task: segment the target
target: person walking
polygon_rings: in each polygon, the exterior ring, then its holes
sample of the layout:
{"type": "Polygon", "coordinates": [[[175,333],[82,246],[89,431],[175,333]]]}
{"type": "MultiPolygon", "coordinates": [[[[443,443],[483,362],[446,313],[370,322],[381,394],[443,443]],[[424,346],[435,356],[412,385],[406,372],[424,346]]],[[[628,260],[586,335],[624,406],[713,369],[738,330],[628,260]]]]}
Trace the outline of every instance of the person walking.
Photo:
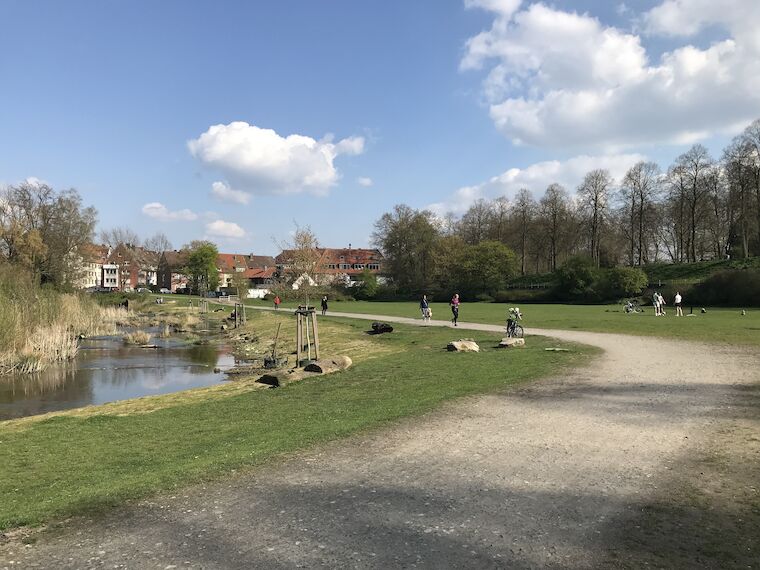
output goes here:
{"type": "Polygon", "coordinates": [[[454,326],[458,326],[457,321],[458,321],[460,301],[458,293],[455,293],[450,302],[451,311],[453,316],[452,321],[454,324],[454,326]]]}
{"type": "Polygon", "coordinates": [[[274,306],[275,310],[278,310],[281,303],[281,300],[279,296],[277,294],[274,299],[274,306]]]}
{"type": "Polygon", "coordinates": [[[680,293],[681,292],[676,292],[674,300],[674,305],[676,309],[676,316],[683,316],[682,307],[682,297],[680,293]]]}
{"type": "Polygon", "coordinates": [[[431,317],[431,312],[428,301],[426,295],[423,295],[420,304],[420,308],[422,316],[424,322],[429,322],[431,317]]]}
{"type": "Polygon", "coordinates": [[[322,315],[325,316],[328,309],[328,299],[326,295],[322,297],[321,303],[322,315]]]}

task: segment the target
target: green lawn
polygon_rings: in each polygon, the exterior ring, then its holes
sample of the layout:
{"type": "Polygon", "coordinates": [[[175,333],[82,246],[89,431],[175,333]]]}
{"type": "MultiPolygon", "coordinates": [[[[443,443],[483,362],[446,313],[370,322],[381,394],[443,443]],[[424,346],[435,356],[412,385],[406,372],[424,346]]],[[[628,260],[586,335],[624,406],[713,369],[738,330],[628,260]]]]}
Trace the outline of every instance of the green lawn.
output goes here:
{"type": "MultiPolygon", "coordinates": [[[[645,307],[644,314],[624,314],[621,305],[586,305],[530,304],[519,303],[524,316],[523,325],[529,334],[531,328],[595,331],[680,339],[751,345],[760,345],[760,309],[748,310],[745,316],[741,316],[741,309],[708,309],[707,314],[701,314],[699,306],[694,308],[695,316],[676,318],[674,307],[666,306],[667,316],[655,318],[652,307],[645,307]]],[[[417,302],[386,302],[352,301],[350,302],[330,302],[330,312],[351,312],[381,315],[420,318],[417,302]]],[[[505,324],[508,304],[494,303],[471,303],[463,302],[460,309],[460,320],[478,323],[505,324]]],[[[433,319],[449,319],[451,315],[447,303],[432,303],[433,319]]],[[[684,313],[688,314],[690,308],[686,307],[684,313]]]]}
{"type": "Polygon", "coordinates": [[[524,350],[496,350],[499,334],[467,332],[479,342],[483,350],[480,354],[447,353],[444,345],[454,337],[451,330],[435,327],[398,326],[393,334],[367,337],[368,322],[339,320],[330,324],[343,329],[347,342],[361,338],[384,346],[376,357],[365,359],[346,371],[333,375],[313,378],[278,389],[256,391],[199,401],[195,399],[151,412],[128,415],[97,414],[86,417],[65,414],[25,423],[0,422],[0,529],[43,522],[100,509],[197,481],[211,479],[300,449],[431,410],[446,400],[475,393],[499,390],[585,362],[595,350],[569,345],[570,352],[547,352],[542,349],[559,343],[540,338],[532,339],[524,350]]]}

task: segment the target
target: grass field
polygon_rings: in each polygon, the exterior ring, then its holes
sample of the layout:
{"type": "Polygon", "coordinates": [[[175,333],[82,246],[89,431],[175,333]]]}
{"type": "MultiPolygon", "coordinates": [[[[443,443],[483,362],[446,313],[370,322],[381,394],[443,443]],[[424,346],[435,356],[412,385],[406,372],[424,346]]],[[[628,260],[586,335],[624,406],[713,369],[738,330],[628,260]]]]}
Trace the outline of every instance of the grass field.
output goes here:
{"type": "MultiPolygon", "coordinates": [[[[568,345],[571,352],[547,352],[542,349],[559,343],[536,337],[524,350],[503,351],[495,348],[500,334],[470,333],[484,349],[480,354],[446,353],[445,344],[457,336],[449,330],[437,327],[398,326],[393,334],[367,337],[368,322],[331,319],[324,322],[324,332],[347,351],[362,353],[353,367],[341,373],[308,379],[279,389],[240,389],[237,381],[230,388],[204,389],[87,409],[86,415],[76,411],[42,418],[0,422],[0,529],[34,524],[93,511],[194,482],[216,478],[310,446],[432,410],[448,399],[502,389],[586,362],[594,350],[568,345]]],[[[284,322],[288,330],[294,326],[292,314],[252,314],[250,325],[260,336],[269,338],[277,321],[284,322]]]]}
{"type": "MultiPolygon", "coordinates": [[[[524,315],[523,326],[529,334],[531,329],[556,329],[619,333],[646,336],[657,336],[677,339],[753,345],[760,345],[760,310],[748,310],[745,316],[741,316],[741,309],[709,309],[705,315],[696,306],[694,316],[676,318],[674,307],[666,307],[667,316],[655,318],[652,307],[645,307],[644,314],[624,314],[621,305],[586,305],[526,304],[520,303],[520,307],[524,315]]],[[[347,312],[420,318],[417,302],[386,302],[352,301],[348,302],[332,302],[329,306],[331,313],[347,312]]],[[[460,307],[460,321],[501,325],[505,323],[508,304],[494,303],[464,303],[460,307]]],[[[433,319],[450,319],[451,313],[447,303],[432,303],[433,319]]],[[[688,314],[690,308],[686,307],[684,313],[688,314]]]]}

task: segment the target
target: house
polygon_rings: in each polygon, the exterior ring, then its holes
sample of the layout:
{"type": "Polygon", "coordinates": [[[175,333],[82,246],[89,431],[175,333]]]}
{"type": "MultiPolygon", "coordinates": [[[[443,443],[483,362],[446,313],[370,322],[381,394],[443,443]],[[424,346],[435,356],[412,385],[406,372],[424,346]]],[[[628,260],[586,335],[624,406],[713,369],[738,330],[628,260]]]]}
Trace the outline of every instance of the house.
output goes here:
{"type": "MultiPolygon", "coordinates": [[[[140,287],[157,286],[157,272],[159,261],[156,253],[141,247],[128,244],[119,244],[111,252],[107,259],[109,283],[113,276],[112,266],[116,266],[116,287],[123,291],[131,291],[140,287]]],[[[105,283],[106,274],[104,270],[104,286],[109,287],[113,286],[105,283]]]]}
{"type": "Polygon", "coordinates": [[[315,248],[313,262],[304,264],[302,268],[296,269],[295,250],[284,250],[275,259],[279,275],[283,276],[290,273],[293,280],[291,286],[296,289],[302,285],[307,279],[310,284],[326,284],[343,283],[349,286],[356,284],[361,281],[361,275],[366,270],[378,276],[382,271],[383,255],[378,249],[353,248],[349,243],[349,248],[315,248]],[[308,265],[313,265],[313,270],[309,271],[308,265]]]}
{"type": "Polygon", "coordinates": [[[103,273],[102,269],[110,253],[110,247],[103,245],[87,244],[77,251],[72,252],[72,260],[71,267],[75,268],[74,286],[80,288],[94,288],[103,286],[103,273]]]}
{"type": "Polygon", "coordinates": [[[187,255],[185,251],[164,251],[159,260],[157,271],[157,286],[162,289],[167,289],[174,293],[178,290],[184,290],[189,288],[189,279],[185,272],[185,268],[187,264],[187,255]]]}
{"type": "Polygon", "coordinates": [[[269,293],[271,285],[276,275],[275,259],[273,257],[250,254],[219,254],[217,258],[217,266],[219,273],[219,290],[224,289],[230,292],[235,286],[233,275],[241,274],[248,279],[248,284],[247,298],[262,298],[269,293]]]}

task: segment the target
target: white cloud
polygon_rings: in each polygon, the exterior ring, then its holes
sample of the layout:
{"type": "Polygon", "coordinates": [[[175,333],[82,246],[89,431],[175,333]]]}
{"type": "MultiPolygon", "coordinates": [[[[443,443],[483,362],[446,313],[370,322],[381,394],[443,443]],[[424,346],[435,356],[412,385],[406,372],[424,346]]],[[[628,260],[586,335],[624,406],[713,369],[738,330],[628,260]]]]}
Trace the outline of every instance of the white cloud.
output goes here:
{"type": "Polygon", "coordinates": [[[228,238],[241,238],[246,235],[244,230],[237,224],[233,222],[228,222],[221,220],[217,220],[206,224],[206,234],[211,237],[228,238]]]}
{"type": "Polygon", "coordinates": [[[231,189],[228,184],[222,181],[217,181],[212,184],[212,189],[211,194],[216,198],[222,201],[227,201],[244,205],[250,203],[251,196],[244,192],[231,189]]]}
{"type": "Polygon", "coordinates": [[[193,156],[206,166],[222,173],[226,179],[227,188],[235,192],[281,194],[308,192],[318,195],[324,195],[336,184],[340,176],[333,162],[338,156],[361,154],[364,150],[364,139],[360,137],[350,137],[334,143],[330,135],[319,141],[307,136],[295,134],[284,137],[270,129],[265,129],[243,122],[233,122],[227,125],[221,124],[212,126],[197,138],[188,142],[188,147],[193,156]]]}
{"type": "Polygon", "coordinates": [[[491,199],[502,196],[512,199],[520,189],[526,188],[532,192],[535,198],[539,199],[550,184],[557,183],[562,185],[572,194],[588,172],[595,169],[607,169],[615,180],[621,180],[629,168],[647,157],[635,153],[627,154],[605,155],[597,156],[581,155],[565,161],[547,161],[536,163],[525,168],[513,168],[480,184],[460,188],[445,201],[429,205],[428,209],[441,216],[449,212],[462,215],[475,201],[481,198],[491,199]]]}
{"type": "Polygon", "coordinates": [[[162,221],[192,221],[198,218],[197,214],[188,209],[184,209],[176,211],[171,211],[164,205],[158,202],[154,202],[145,204],[142,209],[142,213],[147,216],[162,221]]]}
{"type": "Polygon", "coordinates": [[[370,187],[373,185],[373,181],[371,178],[367,177],[360,177],[356,180],[359,185],[360,185],[364,187],[370,187]]]}
{"type": "Polygon", "coordinates": [[[491,28],[469,39],[460,66],[463,70],[487,68],[488,73],[482,85],[491,116],[498,128],[517,144],[571,148],[576,147],[602,149],[607,152],[643,144],[676,143],[720,132],[732,132],[756,118],[760,104],[760,35],[756,31],[760,23],[760,3],[755,0],[730,0],[731,7],[706,0],[666,0],[643,16],[649,32],[675,34],[682,22],[687,22],[681,34],[692,34],[709,25],[719,26],[731,36],[704,48],[686,44],[663,54],[657,62],[651,62],[640,36],[605,25],[590,15],[565,12],[537,2],[508,16],[498,10],[491,28]],[[731,17],[719,14],[732,11],[731,17]]]}

